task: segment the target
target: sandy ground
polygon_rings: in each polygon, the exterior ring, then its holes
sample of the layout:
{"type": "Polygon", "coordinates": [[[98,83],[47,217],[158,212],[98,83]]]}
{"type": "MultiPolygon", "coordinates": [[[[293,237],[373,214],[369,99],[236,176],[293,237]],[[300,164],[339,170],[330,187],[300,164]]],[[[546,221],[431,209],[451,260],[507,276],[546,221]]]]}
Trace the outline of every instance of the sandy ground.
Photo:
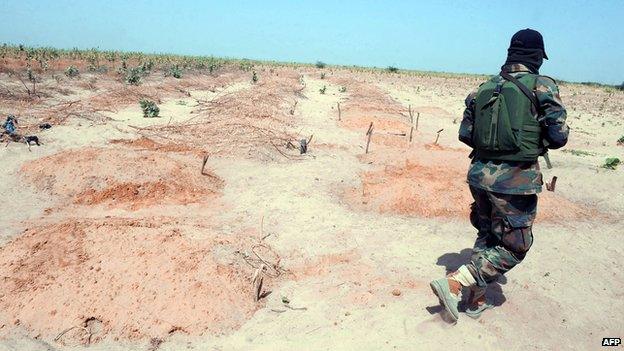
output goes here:
{"type": "Polygon", "coordinates": [[[475,234],[466,217],[470,199],[464,180],[469,150],[455,140],[465,95],[481,81],[476,77],[412,75],[330,70],[322,80],[319,70],[290,68],[259,69],[259,83],[251,84],[247,72],[173,79],[150,78],[132,94],[149,94],[160,102],[162,118],[145,119],[132,99],[104,103],[101,96],[111,96],[118,83],[99,77],[100,91],[86,91],[78,81],[65,81],[74,94],[54,94],[50,83],[50,96],[32,107],[8,98],[0,104],[2,115],[18,108],[24,126],[33,126],[60,102],[78,100],[90,118],[71,116],[38,133],[44,144],[29,151],[23,144],[11,143],[0,149],[3,212],[0,218],[0,350],[79,350],[87,346],[93,350],[337,350],[475,349],[490,350],[599,349],[603,337],[623,337],[624,283],[620,268],[623,253],[624,169],[608,170],[599,167],[609,155],[624,158],[624,147],[614,143],[623,133],[624,93],[579,85],[562,85],[562,97],[568,106],[572,137],[565,149],[550,153],[555,168],[543,170],[545,180],[558,175],[557,191],[541,194],[534,246],[523,263],[489,288],[488,296],[497,306],[478,321],[462,316],[456,325],[447,324],[427,283],[467,261],[475,234]],[[252,279],[263,259],[266,266],[262,299],[254,303],[252,279]],[[410,144],[409,106],[420,121],[410,144]],[[302,155],[291,147],[312,136],[308,154],[302,155]],[[374,126],[369,153],[365,155],[366,131],[372,121],[374,126]],[[203,155],[209,155],[204,175],[200,174],[203,155]]]}

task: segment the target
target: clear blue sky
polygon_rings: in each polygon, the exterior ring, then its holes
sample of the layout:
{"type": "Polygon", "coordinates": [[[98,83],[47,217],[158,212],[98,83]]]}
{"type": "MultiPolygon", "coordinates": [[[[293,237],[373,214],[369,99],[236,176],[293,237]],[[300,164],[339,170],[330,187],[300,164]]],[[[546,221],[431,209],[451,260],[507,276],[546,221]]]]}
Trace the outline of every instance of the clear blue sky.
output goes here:
{"type": "Polygon", "coordinates": [[[320,60],[333,64],[374,66],[383,67],[393,65],[401,68],[453,72],[480,73],[496,73],[504,60],[510,37],[517,30],[529,27],[542,31],[549,59],[542,68],[541,73],[572,81],[594,81],[618,84],[624,82],[624,0],[600,1],[551,0],[547,1],[348,1],[270,1],[191,1],[139,0],[131,1],[109,0],[1,0],[0,5],[0,42],[41,46],[92,48],[205,55],[286,61],[313,62],[320,60]]]}

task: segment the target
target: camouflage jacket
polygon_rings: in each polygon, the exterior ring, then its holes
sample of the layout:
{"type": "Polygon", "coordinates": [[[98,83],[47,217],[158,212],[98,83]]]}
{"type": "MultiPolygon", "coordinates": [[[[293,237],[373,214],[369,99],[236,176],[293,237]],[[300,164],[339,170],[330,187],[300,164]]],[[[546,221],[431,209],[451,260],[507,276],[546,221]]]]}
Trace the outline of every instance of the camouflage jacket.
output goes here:
{"type": "MultiPolygon", "coordinates": [[[[538,162],[518,162],[483,160],[474,158],[468,172],[467,180],[470,185],[489,191],[506,194],[535,194],[541,192],[543,183],[542,176],[538,162]]],[[[569,131],[566,121],[566,111],[560,99],[558,87],[552,78],[545,76],[538,76],[534,92],[539,103],[540,111],[532,111],[543,129],[543,137],[549,149],[556,149],[564,146],[567,142],[569,131]]],[[[459,131],[459,140],[472,147],[472,133],[475,111],[475,97],[478,91],[472,91],[465,100],[466,107],[459,131]]],[[[515,77],[519,77],[530,72],[528,68],[520,64],[512,64],[502,68],[515,77]]]]}

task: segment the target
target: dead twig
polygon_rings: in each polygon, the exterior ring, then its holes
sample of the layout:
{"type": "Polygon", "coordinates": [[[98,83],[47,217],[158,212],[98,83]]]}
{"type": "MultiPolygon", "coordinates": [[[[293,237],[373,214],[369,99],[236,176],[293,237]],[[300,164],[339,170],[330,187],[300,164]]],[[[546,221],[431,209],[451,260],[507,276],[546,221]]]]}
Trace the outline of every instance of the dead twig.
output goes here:
{"type": "Polygon", "coordinates": [[[73,326],[64,330],[55,337],[53,341],[58,342],[62,336],[63,336],[68,332],[74,329],[81,329],[85,331],[88,335],[88,336],[87,340],[89,344],[92,336],[92,334],[86,327],[78,326],[73,326]]]}

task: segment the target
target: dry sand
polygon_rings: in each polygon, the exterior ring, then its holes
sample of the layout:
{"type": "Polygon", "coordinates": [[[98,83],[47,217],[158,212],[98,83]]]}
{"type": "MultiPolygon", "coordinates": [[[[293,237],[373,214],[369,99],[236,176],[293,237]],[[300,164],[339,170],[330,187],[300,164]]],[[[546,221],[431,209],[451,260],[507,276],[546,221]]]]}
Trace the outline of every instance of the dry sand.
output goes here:
{"type": "MultiPolygon", "coordinates": [[[[86,75],[59,83],[50,78],[40,85],[47,96],[32,103],[19,96],[0,99],[0,114],[17,113],[24,128],[38,133],[44,144],[29,151],[23,144],[11,143],[0,149],[2,210],[0,226],[0,350],[78,350],[87,345],[93,350],[307,350],[330,349],[360,350],[469,349],[491,350],[598,349],[603,337],[624,336],[624,281],[620,269],[624,252],[624,169],[612,171],[598,167],[608,155],[624,158],[624,147],[614,143],[624,132],[624,93],[570,83],[560,86],[572,129],[570,145],[551,154],[555,168],[543,170],[545,180],[558,175],[557,191],[541,194],[534,246],[523,263],[489,288],[488,296],[497,306],[477,321],[463,316],[455,326],[445,322],[427,283],[466,262],[475,234],[467,218],[470,197],[464,179],[470,151],[455,139],[465,95],[481,81],[475,77],[394,74],[330,69],[322,81],[319,69],[259,67],[259,84],[251,84],[249,72],[233,70],[214,75],[186,74],[181,81],[152,74],[141,87],[126,87],[110,76],[86,75]],[[136,102],[143,95],[160,102],[162,118],[144,119],[136,102]],[[254,303],[252,277],[263,260],[266,265],[263,292],[271,293],[254,303]],[[421,117],[410,144],[408,106],[421,117]],[[292,146],[312,136],[308,154],[300,155],[292,146]],[[365,131],[374,122],[369,154],[365,154],[365,131]],[[51,130],[36,132],[37,122],[52,121],[51,130]],[[200,172],[203,155],[209,156],[204,176],[200,172]],[[436,145],[436,131],[443,129],[436,145]]],[[[0,79],[9,89],[20,87],[3,73],[0,79]]]]}

